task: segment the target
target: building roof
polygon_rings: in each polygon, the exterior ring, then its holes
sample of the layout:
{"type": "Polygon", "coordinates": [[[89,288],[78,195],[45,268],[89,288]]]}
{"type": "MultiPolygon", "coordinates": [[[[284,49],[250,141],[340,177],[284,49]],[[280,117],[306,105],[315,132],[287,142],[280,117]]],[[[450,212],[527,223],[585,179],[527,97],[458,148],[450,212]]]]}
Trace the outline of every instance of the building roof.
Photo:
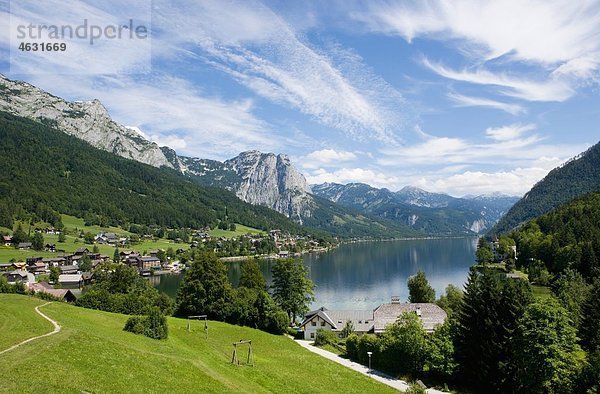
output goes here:
{"type": "Polygon", "coordinates": [[[73,265],[69,265],[67,266],[63,266],[59,267],[61,271],[61,272],[70,271],[77,271],[79,270],[78,266],[73,265]]]}
{"type": "Polygon", "coordinates": [[[317,310],[307,313],[304,320],[301,324],[301,327],[307,324],[317,316],[319,317],[331,325],[334,331],[341,331],[345,326],[347,321],[351,321],[355,331],[364,332],[369,332],[373,327],[373,312],[368,310],[329,310],[324,307],[322,307],[317,310]]]}
{"type": "Polygon", "coordinates": [[[78,283],[82,281],[82,275],[80,274],[63,274],[59,275],[59,282],[62,283],[78,283]]]}
{"type": "Polygon", "coordinates": [[[437,325],[442,325],[447,317],[446,313],[443,309],[436,305],[431,303],[390,303],[388,304],[382,304],[373,311],[374,319],[374,329],[375,333],[380,333],[384,331],[386,326],[393,323],[405,312],[410,312],[420,314],[421,320],[426,331],[432,332],[437,325]]]}

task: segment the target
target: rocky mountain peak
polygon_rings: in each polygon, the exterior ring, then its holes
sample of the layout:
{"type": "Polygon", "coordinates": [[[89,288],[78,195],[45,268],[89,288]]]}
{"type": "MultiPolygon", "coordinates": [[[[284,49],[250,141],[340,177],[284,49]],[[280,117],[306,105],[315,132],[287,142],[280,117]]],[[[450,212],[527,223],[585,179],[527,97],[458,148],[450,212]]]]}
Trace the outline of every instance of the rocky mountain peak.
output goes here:
{"type": "Polygon", "coordinates": [[[113,121],[107,110],[99,100],[69,102],[61,98],[48,93],[34,86],[24,82],[11,80],[0,74],[0,110],[50,125],[68,134],[84,140],[97,148],[112,152],[118,155],[158,167],[164,166],[173,167],[157,145],[145,139],[136,133],[113,121]]]}

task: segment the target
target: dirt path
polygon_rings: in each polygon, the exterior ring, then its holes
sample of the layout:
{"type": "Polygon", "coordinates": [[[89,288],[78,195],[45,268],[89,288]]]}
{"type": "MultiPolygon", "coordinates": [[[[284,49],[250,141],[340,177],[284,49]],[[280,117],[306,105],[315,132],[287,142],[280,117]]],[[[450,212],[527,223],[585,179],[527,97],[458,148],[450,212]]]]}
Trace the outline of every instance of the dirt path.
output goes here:
{"type": "Polygon", "coordinates": [[[11,347],[4,350],[0,351],[0,355],[15,349],[25,344],[40,338],[47,337],[53,335],[61,331],[61,326],[55,321],[49,317],[39,310],[39,308],[52,303],[53,302],[48,302],[44,304],[35,307],[35,311],[41,316],[45,319],[52,323],[54,327],[53,331],[45,334],[33,337],[25,340],[11,347]]]}

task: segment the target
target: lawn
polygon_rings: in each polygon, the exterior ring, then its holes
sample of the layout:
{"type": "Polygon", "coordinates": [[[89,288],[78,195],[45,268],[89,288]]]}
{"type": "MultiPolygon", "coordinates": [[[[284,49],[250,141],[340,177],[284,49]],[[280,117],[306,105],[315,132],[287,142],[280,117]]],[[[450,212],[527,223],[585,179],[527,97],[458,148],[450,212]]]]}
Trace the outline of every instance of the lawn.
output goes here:
{"type": "MultiPolygon", "coordinates": [[[[79,248],[86,247],[92,251],[93,245],[86,244],[76,234],[75,229],[85,232],[90,232],[95,235],[101,232],[113,232],[119,235],[127,236],[132,234],[124,230],[116,227],[110,227],[104,228],[97,226],[85,226],[83,219],[67,215],[61,215],[63,223],[67,231],[66,240],[62,243],[58,243],[58,235],[44,234],[44,242],[56,244],[57,252],[51,252],[28,250],[18,250],[11,247],[0,246],[0,263],[7,263],[12,259],[25,261],[27,257],[41,256],[42,257],[53,257],[64,254],[60,251],[70,254],[79,248]]],[[[188,249],[189,245],[185,243],[177,243],[167,239],[149,240],[145,239],[137,245],[130,245],[119,250],[133,250],[141,253],[153,250],[162,249],[166,250],[170,247],[175,250],[180,248],[184,249],[188,249]]],[[[103,244],[97,244],[100,253],[108,256],[112,258],[115,250],[114,246],[103,244]]],[[[46,227],[49,225],[42,223],[37,223],[34,227],[46,227]]],[[[28,225],[23,225],[23,229],[28,230],[28,225]]]]}
{"type": "Polygon", "coordinates": [[[264,234],[264,231],[239,224],[236,223],[236,230],[234,231],[224,230],[216,228],[212,230],[210,230],[209,235],[213,237],[223,237],[228,238],[238,237],[242,235],[249,234],[264,234]]]}
{"type": "MultiPolygon", "coordinates": [[[[152,392],[286,392],[303,393],[326,392],[392,392],[391,388],[308,351],[284,336],[275,336],[253,329],[209,321],[209,338],[205,339],[201,322],[194,321],[192,333],[187,333],[187,322],[183,319],[169,318],[170,337],[162,342],[122,331],[126,316],[78,308],[64,303],[54,303],[42,309],[64,327],[60,333],[25,345],[13,351],[0,356],[0,368],[5,376],[22,376],[23,371],[36,371],[21,379],[3,379],[0,392],[137,392],[141,393],[152,392]],[[230,363],[233,349],[232,343],[241,340],[252,340],[255,366],[235,366],[230,363]]],[[[17,296],[0,295],[0,313],[8,314],[12,304],[21,302],[17,296]]],[[[30,312],[23,305],[11,319],[30,319],[30,312]]],[[[240,353],[240,359],[245,359],[245,350],[240,353]]]]}
{"type": "Polygon", "coordinates": [[[550,287],[546,286],[536,285],[531,285],[532,292],[534,296],[538,299],[542,300],[546,300],[552,296],[552,293],[550,287]]]}
{"type": "Polygon", "coordinates": [[[53,327],[50,323],[35,312],[34,308],[45,303],[46,301],[31,297],[9,294],[2,294],[0,308],[0,351],[26,339],[52,331],[53,327]]]}

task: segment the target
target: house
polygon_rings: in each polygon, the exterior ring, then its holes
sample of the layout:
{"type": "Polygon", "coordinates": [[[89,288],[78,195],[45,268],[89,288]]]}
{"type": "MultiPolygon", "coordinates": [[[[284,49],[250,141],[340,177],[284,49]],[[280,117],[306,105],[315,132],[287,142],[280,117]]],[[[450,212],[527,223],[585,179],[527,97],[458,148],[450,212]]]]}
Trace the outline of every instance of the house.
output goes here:
{"type": "Polygon", "coordinates": [[[393,297],[391,303],[379,305],[373,312],[374,322],[374,334],[383,333],[386,326],[393,323],[405,312],[416,313],[420,318],[423,324],[424,329],[429,333],[433,332],[436,326],[443,324],[447,317],[446,312],[441,308],[435,304],[431,303],[401,303],[397,297],[393,297]]]}
{"type": "Polygon", "coordinates": [[[285,250],[281,250],[283,251],[279,251],[278,255],[280,259],[281,258],[288,258],[290,254],[289,251],[285,250]]]}
{"type": "Polygon", "coordinates": [[[143,256],[138,259],[138,266],[141,270],[160,269],[162,266],[161,260],[158,258],[154,256],[143,256]]]}
{"type": "Polygon", "coordinates": [[[3,242],[5,246],[9,246],[12,245],[12,236],[8,235],[4,235],[2,238],[2,242],[3,242]]]}
{"type": "Polygon", "coordinates": [[[358,334],[362,334],[372,332],[373,328],[373,311],[363,310],[340,310],[336,311],[326,309],[324,306],[314,311],[308,312],[300,326],[304,331],[304,335],[305,339],[315,339],[318,328],[335,332],[339,335],[348,322],[352,324],[354,332],[358,334]]]}
{"type": "Polygon", "coordinates": [[[44,260],[43,257],[28,257],[27,256],[26,261],[27,266],[30,266],[38,262],[40,262],[44,260]]]}
{"type": "Polygon", "coordinates": [[[60,274],[58,282],[60,283],[63,288],[80,288],[83,286],[84,282],[82,274],[60,274]]]}
{"type": "Polygon", "coordinates": [[[47,271],[48,267],[46,263],[42,262],[37,262],[33,264],[29,266],[28,266],[27,270],[35,275],[43,274],[47,273],[47,271]]]}
{"type": "Polygon", "coordinates": [[[45,250],[47,251],[54,252],[56,251],[56,245],[54,244],[46,244],[45,246],[45,250]]]}
{"type": "Polygon", "coordinates": [[[66,266],[60,266],[61,274],[77,274],[78,272],[78,266],[74,265],[68,265],[66,266]]]}
{"type": "Polygon", "coordinates": [[[9,284],[14,284],[20,282],[25,284],[30,283],[35,283],[35,277],[33,274],[23,270],[14,270],[3,274],[6,277],[9,284]]]}
{"type": "Polygon", "coordinates": [[[31,249],[32,245],[32,243],[30,242],[22,242],[18,244],[17,248],[21,250],[24,250],[31,249]]]}
{"type": "Polygon", "coordinates": [[[55,289],[48,284],[43,282],[39,283],[35,283],[29,284],[29,290],[38,293],[43,293],[48,294],[60,300],[68,302],[72,302],[76,301],[76,297],[71,290],[67,289],[55,289]]]}
{"type": "Polygon", "coordinates": [[[85,247],[81,247],[83,248],[79,248],[75,251],[75,255],[81,256],[89,253],[89,249],[85,247]]]}
{"type": "Polygon", "coordinates": [[[372,333],[379,334],[383,333],[386,327],[396,321],[404,312],[414,313],[420,317],[424,328],[428,333],[432,333],[437,326],[443,324],[447,317],[446,313],[443,309],[436,305],[431,303],[401,303],[398,297],[392,297],[392,302],[388,304],[381,304],[372,311],[358,310],[347,310],[333,311],[322,307],[305,315],[304,319],[300,326],[304,331],[304,339],[315,339],[318,328],[335,332],[340,335],[347,322],[352,323],[353,331],[358,334],[372,333]]]}
{"type": "Polygon", "coordinates": [[[119,242],[120,240],[118,236],[114,233],[106,233],[102,232],[95,236],[95,241],[99,243],[108,244],[114,244],[119,242]]]}

